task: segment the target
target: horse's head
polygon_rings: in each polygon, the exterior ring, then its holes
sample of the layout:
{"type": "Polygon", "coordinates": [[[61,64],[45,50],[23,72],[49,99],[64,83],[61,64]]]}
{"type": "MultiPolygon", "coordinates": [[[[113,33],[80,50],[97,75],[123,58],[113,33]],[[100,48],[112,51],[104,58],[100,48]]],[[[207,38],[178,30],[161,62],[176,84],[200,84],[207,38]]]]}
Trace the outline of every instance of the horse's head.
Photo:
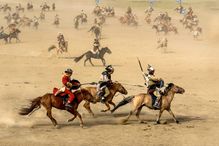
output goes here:
{"type": "Polygon", "coordinates": [[[123,87],[121,83],[117,82],[114,82],[113,85],[114,89],[118,92],[122,94],[127,95],[128,93],[128,91],[123,87]]]}
{"type": "Polygon", "coordinates": [[[166,94],[170,91],[175,92],[173,93],[183,94],[185,91],[183,88],[173,84],[174,83],[169,83],[164,92],[164,94],[166,94]]]}
{"type": "Polygon", "coordinates": [[[111,54],[112,53],[110,49],[107,47],[105,47],[100,50],[103,51],[105,53],[111,54]]]}

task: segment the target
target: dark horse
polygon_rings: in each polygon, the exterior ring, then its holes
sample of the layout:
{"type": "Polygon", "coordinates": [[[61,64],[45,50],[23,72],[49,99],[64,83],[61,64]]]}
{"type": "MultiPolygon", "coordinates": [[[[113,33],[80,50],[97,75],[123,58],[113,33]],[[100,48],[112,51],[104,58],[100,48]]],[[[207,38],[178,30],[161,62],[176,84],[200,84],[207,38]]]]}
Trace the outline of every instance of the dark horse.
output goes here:
{"type": "MultiPolygon", "coordinates": [[[[20,110],[19,114],[22,115],[29,115],[31,114],[38,109],[43,105],[45,108],[47,112],[47,116],[49,117],[52,122],[54,126],[57,126],[57,121],[53,118],[52,113],[52,107],[54,107],[61,110],[66,110],[65,107],[65,105],[61,96],[54,96],[53,94],[49,93],[48,93],[44,95],[36,98],[31,101],[31,105],[29,107],[23,108],[20,110]]],[[[88,101],[94,103],[96,102],[88,90],[84,89],[80,89],[82,90],[78,90],[74,93],[76,97],[72,104],[73,107],[67,111],[74,115],[73,118],[69,119],[68,122],[73,121],[78,115],[78,117],[80,121],[80,126],[83,127],[83,121],[81,116],[77,109],[82,100],[88,101]]]]}
{"type": "Polygon", "coordinates": [[[85,55],[86,57],[86,59],[84,61],[84,66],[86,66],[86,62],[89,60],[90,63],[93,67],[94,65],[91,60],[91,58],[97,59],[101,59],[102,62],[105,67],[106,63],[106,62],[104,58],[105,53],[111,54],[112,53],[110,49],[107,47],[103,47],[105,48],[101,48],[98,54],[94,54],[92,51],[88,51],[80,56],[75,58],[74,60],[75,62],[79,62],[85,55]]]}
{"type": "Polygon", "coordinates": [[[14,38],[15,38],[17,43],[19,41],[20,43],[19,36],[18,38],[19,33],[20,33],[22,32],[18,29],[16,29],[16,30],[8,34],[9,42],[10,43],[11,43],[11,39],[14,38]]]}
{"type": "Polygon", "coordinates": [[[0,36],[0,40],[3,39],[5,40],[5,43],[8,43],[8,39],[9,35],[5,33],[1,33],[0,36]]]}

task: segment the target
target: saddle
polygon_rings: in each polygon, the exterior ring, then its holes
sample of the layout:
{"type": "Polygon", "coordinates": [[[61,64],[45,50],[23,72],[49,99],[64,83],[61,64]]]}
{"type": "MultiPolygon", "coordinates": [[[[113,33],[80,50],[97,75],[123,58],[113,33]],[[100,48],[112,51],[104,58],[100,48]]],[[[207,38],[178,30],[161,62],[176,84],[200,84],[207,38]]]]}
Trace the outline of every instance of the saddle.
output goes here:
{"type": "MultiPolygon", "coordinates": [[[[66,103],[69,97],[67,93],[63,92],[62,92],[57,95],[56,96],[61,98],[62,99],[64,104],[66,103]]],[[[56,93],[59,89],[55,87],[54,89],[53,87],[53,95],[55,96],[56,93]]],[[[75,97],[73,102],[77,102],[77,96],[75,97]]],[[[73,92],[73,94],[74,94],[74,93],[73,92]]]]}

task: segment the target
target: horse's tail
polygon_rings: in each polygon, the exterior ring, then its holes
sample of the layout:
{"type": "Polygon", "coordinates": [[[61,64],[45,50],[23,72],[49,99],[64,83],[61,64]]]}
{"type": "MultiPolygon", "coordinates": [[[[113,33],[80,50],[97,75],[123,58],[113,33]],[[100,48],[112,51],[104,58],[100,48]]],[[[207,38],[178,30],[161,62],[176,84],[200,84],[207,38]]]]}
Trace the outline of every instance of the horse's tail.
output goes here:
{"type": "Polygon", "coordinates": [[[120,107],[126,105],[126,104],[131,102],[134,97],[135,96],[129,96],[123,99],[123,100],[118,103],[119,104],[115,106],[111,111],[111,113],[112,113],[120,107]]]}
{"type": "Polygon", "coordinates": [[[48,49],[48,53],[49,52],[57,47],[55,45],[51,45],[48,49]]]}
{"type": "Polygon", "coordinates": [[[36,98],[31,101],[31,105],[29,107],[21,108],[19,112],[20,115],[27,115],[34,112],[35,111],[40,108],[41,101],[42,97],[38,97],[36,98]]]}
{"type": "Polygon", "coordinates": [[[87,52],[85,53],[80,56],[75,58],[74,60],[76,63],[80,61],[84,56],[84,54],[85,56],[87,52]]]}

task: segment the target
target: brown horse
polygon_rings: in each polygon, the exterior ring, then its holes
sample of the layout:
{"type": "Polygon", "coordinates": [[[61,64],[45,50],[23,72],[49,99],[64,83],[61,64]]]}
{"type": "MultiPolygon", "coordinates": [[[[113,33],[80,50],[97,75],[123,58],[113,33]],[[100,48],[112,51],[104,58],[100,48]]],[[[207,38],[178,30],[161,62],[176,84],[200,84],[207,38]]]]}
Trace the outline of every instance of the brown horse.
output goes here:
{"type": "MultiPolygon", "coordinates": [[[[115,108],[115,103],[111,100],[113,100],[113,98],[118,91],[119,93],[127,95],[128,91],[127,93],[127,90],[122,86],[123,85],[117,82],[113,82],[113,83],[109,88],[110,93],[109,94],[106,98],[105,100],[105,104],[107,108],[108,109],[102,110],[101,111],[101,112],[105,112],[110,110],[110,104],[114,106],[115,108]]],[[[97,91],[96,87],[86,87],[86,88],[92,95],[95,99],[93,99],[97,102],[100,102],[100,98],[97,95],[97,91]]],[[[91,109],[90,106],[90,101],[87,100],[84,105],[84,106],[87,110],[88,112],[94,116],[94,114],[91,109]]]]}
{"type": "MultiPolygon", "coordinates": [[[[143,106],[145,106],[151,109],[155,109],[153,107],[152,99],[151,95],[144,93],[133,96],[131,96],[127,97],[120,102],[111,112],[113,112],[118,108],[128,103],[132,102],[133,108],[133,110],[131,110],[128,116],[122,121],[123,123],[123,124],[127,122],[132,114],[137,110],[136,116],[140,123],[144,122],[139,118],[139,115],[143,106]]],[[[183,94],[185,91],[184,89],[180,87],[173,84],[174,83],[169,83],[161,97],[160,102],[161,105],[159,111],[159,115],[156,122],[158,123],[156,124],[160,124],[160,118],[164,110],[166,110],[172,115],[175,122],[178,123],[180,123],[179,122],[174,115],[171,109],[171,103],[174,97],[175,93],[183,94]]]]}
{"type": "MultiPolygon", "coordinates": [[[[54,96],[53,94],[49,93],[48,93],[44,95],[36,98],[31,101],[31,105],[29,107],[20,109],[19,115],[30,115],[35,111],[37,110],[43,105],[47,111],[47,115],[50,119],[55,127],[56,125],[57,127],[57,121],[53,118],[52,113],[52,107],[54,107],[61,110],[66,110],[65,107],[65,103],[64,105],[62,97],[58,96],[54,96]]],[[[80,89],[82,90],[78,90],[74,93],[76,97],[72,104],[73,106],[72,108],[67,111],[74,115],[73,118],[69,119],[68,122],[72,121],[77,117],[79,118],[80,122],[80,126],[83,127],[83,121],[81,116],[77,109],[82,100],[88,101],[91,102],[96,102],[88,90],[84,89],[80,89]]]]}

